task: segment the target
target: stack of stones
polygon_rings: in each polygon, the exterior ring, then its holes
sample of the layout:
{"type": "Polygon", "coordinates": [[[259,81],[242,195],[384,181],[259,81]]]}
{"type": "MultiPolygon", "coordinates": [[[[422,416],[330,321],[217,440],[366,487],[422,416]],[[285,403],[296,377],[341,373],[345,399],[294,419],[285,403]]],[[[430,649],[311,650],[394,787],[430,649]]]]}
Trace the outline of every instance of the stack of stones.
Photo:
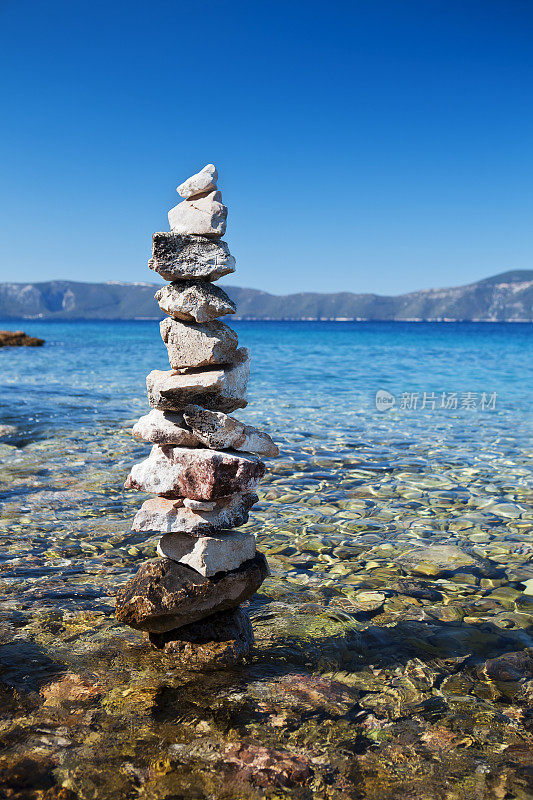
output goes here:
{"type": "Polygon", "coordinates": [[[235,262],[224,240],[227,212],[217,188],[217,170],[209,164],[176,189],[184,199],[168,213],[171,232],[154,233],[150,267],[169,283],[154,295],[167,316],[159,325],[168,353],[171,371],[153,370],[146,378],[151,411],[136,422],[132,435],[153,445],[149,457],[131,469],[124,487],[157,495],[142,504],[134,519],[132,530],[163,533],[156,550],[160,557],[143,563],[134,577],[118,593],[116,611],[118,620],[148,633],[152,645],[174,655],[183,665],[234,664],[247,655],[254,641],[250,619],[240,605],[255,593],[269,572],[264,555],[257,552],[254,535],[232,529],[247,523],[249,510],[258,499],[255,491],[266,467],[259,456],[276,456],[279,450],[269,436],[227,414],[246,406],[246,388],[251,364],[248,349],[238,347],[237,333],[217,318],[235,312],[235,306],[226,293],[212,282],[235,270],[235,262]]]}

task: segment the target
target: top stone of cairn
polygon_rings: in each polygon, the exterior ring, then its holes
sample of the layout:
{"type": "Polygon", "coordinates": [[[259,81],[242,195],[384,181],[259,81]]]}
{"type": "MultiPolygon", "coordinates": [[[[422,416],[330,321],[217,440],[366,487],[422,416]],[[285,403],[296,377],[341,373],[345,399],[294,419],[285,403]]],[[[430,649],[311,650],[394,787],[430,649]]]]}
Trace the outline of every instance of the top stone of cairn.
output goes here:
{"type": "Polygon", "coordinates": [[[228,209],[222,202],[221,194],[217,189],[217,181],[218,175],[214,165],[209,164],[178,187],[177,192],[186,198],[167,213],[172,234],[202,236],[220,239],[225,234],[228,209]]]}
{"type": "Polygon", "coordinates": [[[181,197],[188,199],[193,198],[199,195],[211,192],[217,188],[217,184],[218,174],[216,168],[213,164],[207,164],[201,171],[190,177],[176,188],[181,197]]]}

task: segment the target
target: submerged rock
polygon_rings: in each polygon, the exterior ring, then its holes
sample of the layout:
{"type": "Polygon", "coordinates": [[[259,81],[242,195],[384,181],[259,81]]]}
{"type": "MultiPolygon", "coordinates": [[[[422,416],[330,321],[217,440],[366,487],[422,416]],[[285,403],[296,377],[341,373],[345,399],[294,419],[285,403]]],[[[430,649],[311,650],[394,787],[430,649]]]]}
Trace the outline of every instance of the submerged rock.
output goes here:
{"type": "Polygon", "coordinates": [[[191,669],[213,668],[234,666],[243,660],[250,652],[254,643],[253,629],[248,614],[241,608],[233,610],[218,612],[199,621],[165,633],[149,633],[149,639],[153,647],[171,655],[175,664],[191,669]]]}
{"type": "Polygon", "coordinates": [[[153,242],[152,257],[147,265],[167,281],[175,281],[200,278],[212,281],[235,271],[235,259],[230,253],[226,242],[201,236],[183,236],[166,232],[158,232],[153,234],[153,242]]]}
{"type": "Polygon", "coordinates": [[[488,660],[482,665],[477,670],[479,677],[484,678],[498,682],[513,682],[526,679],[527,680],[533,679],[533,650],[525,650],[506,653],[502,655],[488,660]]]}
{"type": "Polygon", "coordinates": [[[125,488],[149,492],[168,498],[176,498],[185,497],[197,500],[208,501],[239,493],[249,493],[255,491],[265,471],[265,464],[254,455],[223,451],[216,451],[202,448],[192,449],[178,447],[154,445],[148,458],[134,465],[125,483],[125,488]]]}
{"type": "Polygon", "coordinates": [[[58,680],[43,686],[39,693],[44,697],[45,705],[60,705],[64,703],[84,703],[89,702],[101,696],[103,690],[99,681],[93,676],[86,676],[75,673],[67,673],[58,680]]]}
{"type": "Polygon", "coordinates": [[[200,575],[189,567],[165,558],[156,559],[143,563],[136,574],[117,594],[116,615],[118,620],[134,628],[151,632],[164,633],[199,620],[216,612],[235,608],[255,593],[268,575],[268,566],[263,553],[257,553],[255,557],[241,565],[238,569],[209,578],[200,575]]]}
{"type": "Polygon", "coordinates": [[[14,435],[18,432],[18,428],[16,426],[7,424],[0,424],[0,436],[1,438],[14,435]]]}
{"type": "Polygon", "coordinates": [[[252,780],[257,785],[265,788],[270,786],[289,787],[303,783],[313,775],[309,759],[302,755],[288,751],[265,747],[261,744],[239,742],[227,746],[224,752],[224,760],[226,764],[232,765],[238,770],[240,778],[246,780],[252,780]]]}
{"type": "Polygon", "coordinates": [[[189,323],[175,320],[167,317],[160,324],[160,330],[163,341],[167,348],[170,365],[174,369],[196,369],[207,366],[232,363],[238,344],[238,336],[230,327],[217,320],[204,323],[189,323]]]}
{"type": "Polygon", "coordinates": [[[404,553],[394,560],[404,571],[429,576],[436,576],[466,570],[476,570],[484,574],[489,574],[492,569],[489,560],[468,554],[455,545],[431,545],[427,547],[416,547],[404,553]]]}
{"type": "Polygon", "coordinates": [[[218,531],[243,525],[248,521],[248,512],[258,499],[256,494],[250,493],[245,494],[238,493],[214,502],[204,503],[200,501],[196,507],[190,507],[190,501],[188,497],[186,505],[182,499],[175,500],[159,497],[145,501],[135,516],[132,526],[132,531],[158,531],[162,533],[186,533],[195,536],[207,535],[218,531]],[[197,506],[208,505],[207,509],[197,506]]]}
{"type": "Polygon", "coordinates": [[[235,313],[236,305],[221,288],[205,280],[183,280],[163,287],[156,292],[155,297],[162,311],[174,319],[201,323],[211,321],[221,316],[235,313]]]}

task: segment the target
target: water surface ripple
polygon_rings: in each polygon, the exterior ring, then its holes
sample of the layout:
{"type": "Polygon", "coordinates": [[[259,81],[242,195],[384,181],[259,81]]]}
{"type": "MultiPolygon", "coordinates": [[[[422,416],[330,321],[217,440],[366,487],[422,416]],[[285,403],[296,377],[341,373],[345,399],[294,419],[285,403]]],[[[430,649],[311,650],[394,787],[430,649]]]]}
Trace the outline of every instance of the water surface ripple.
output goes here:
{"type": "Polygon", "coordinates": [[[357,798],[519,798],[532,798],[533,668],[533,531],[531,510],[533,326],[528,324],[317,323],[236,322],[234,327],[253,354],[249,407],[236,416],[268,431],[280,445],[281,457],[271,460],[248,526],[269,558],[272,573],[250,605],[257,641],[253,656],[244,667],[200,676],[174,669],[171,658],[150,651],[142,635],[114,622],[114,594],[145,559],[155,556],[156,538],[129,531],[132,516],[146,496],[122,489],[130,465],[147,454],[149,447],[132,441],[129,428],[147,408],[143,382],[150,369],[169,367],[156,322],[22,322],[17,326],[47,341],[42,349],[0,349],[0,424],[13,426],[0,440],[0,700],[0,796],[63,798],[357,798]],[[377,390],[390,391],[396,404],[383,414],[374,405],[377,390]]]}

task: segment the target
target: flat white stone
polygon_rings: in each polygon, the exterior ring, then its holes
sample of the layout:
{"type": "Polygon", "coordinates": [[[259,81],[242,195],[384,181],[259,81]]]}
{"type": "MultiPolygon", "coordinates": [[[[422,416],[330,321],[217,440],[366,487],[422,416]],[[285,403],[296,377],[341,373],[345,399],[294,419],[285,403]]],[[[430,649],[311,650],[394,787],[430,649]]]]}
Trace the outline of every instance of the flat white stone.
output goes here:
{"type": "Polygon", "coordinates": [[[236,493],[212,503],[213,508],[209,510],[190,507],[186,502],[188,498],[175,500],[159,497],[153,498],[144,502],[136,514],[132,526],[132,531],[153,531],[185,533],[198,536],[236,527],[245,524],[248,519],[248,512],[257,500],[257,495],[253,493],[236,493]]]}
{"type": "Polygon", "coordinates": [[[204,576],[212,576],[219,572],[226,572],[236,569],[243,563],[254,557],[256,552],[256,545],[255,538],[252,534],[244,532],[230,532],[212,536],[203,536],[199,538],[177,533],[166,533],[158,543],[157,550],[159,555],[188,566],[204,576]]]}
{"type": "Polygon", "coordinates": [[[195,235],[220,237],[225,234],[228,209],[221,201],[221,193],[216,191],[203,196],[183,201],[169,211],[168,216],[171,232],[180,235],[195,235]]]}
{"type": "Polygon", "coordinates": [[[163,287],[156,292],[155,297],[161,310],[174,319],[202,323],[214,320],[218,317],[235,313],[236,305],[221,288],[205,280],[182,280],[163,287]]]}
{"type": "Polygon", "coordinates": [[[197,195],[212,191],[217,188],[218,173],[214,164],[207,164],[203,169],[190,177],[177,187],[177,192],[184,198],[188,199],[197,195]]]}
{"type": "Polygon", "coordinates": [[[160,330],[162,338],[167,348],[170,364],[173,369],[194,369],[206,366],[224,364],[232,362],[238,343],[237,333],[228,326],[218,320],[202,323],[183,322],[166,317],[160,324],[160,330]]]}
{"type": "Polygon", "coordinates": [[[236,363],[223,368],[210,370],[192,371],[182,374],[172,371],[153,370],[147,377],[147,389],[149,402],[152,407],[162,410],[182,411],[185,406],[194,403],[209,409],[230,412],[247,405],[246,390],[250,372],[250,357],[247,348],[239,348],[236,352],[236,363]]]}
{"type": "Polygon", "coordinates": [[[193,447],[202,446],[201,442],[191,431],[186,428],[182,414],[153,409],[149,414],[142,416],[133,427],[132,434],[137,439],[157,444],[175,445],[185,447],[193,447]]]}

